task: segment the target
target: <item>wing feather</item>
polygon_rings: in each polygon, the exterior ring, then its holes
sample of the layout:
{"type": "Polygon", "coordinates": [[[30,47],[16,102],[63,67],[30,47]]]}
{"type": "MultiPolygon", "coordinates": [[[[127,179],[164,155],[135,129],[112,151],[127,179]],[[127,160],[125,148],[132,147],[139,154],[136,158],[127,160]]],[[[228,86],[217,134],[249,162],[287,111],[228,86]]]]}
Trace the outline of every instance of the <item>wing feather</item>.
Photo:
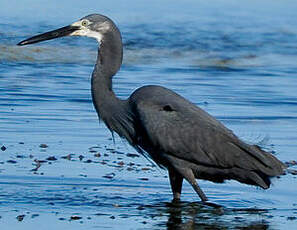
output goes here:
{"type": "Polygon", "coordinates": [[[201,109],[175,93],[165,88],[155,86],[153,87],[143,87],[140,94],[136,92],[130,99],[134,106],[134,112],[143,131],[156,152],[167,154],[196,164],[220,168],[231,168],[235,167],[244,169],[255,170],[259,169],[264,170],[269,174],[274,174],[276,162],[274,162],[276,158],[254,146],[246,144],[237,138],[232,131],[226,128],[223,124],[201,109]]]}

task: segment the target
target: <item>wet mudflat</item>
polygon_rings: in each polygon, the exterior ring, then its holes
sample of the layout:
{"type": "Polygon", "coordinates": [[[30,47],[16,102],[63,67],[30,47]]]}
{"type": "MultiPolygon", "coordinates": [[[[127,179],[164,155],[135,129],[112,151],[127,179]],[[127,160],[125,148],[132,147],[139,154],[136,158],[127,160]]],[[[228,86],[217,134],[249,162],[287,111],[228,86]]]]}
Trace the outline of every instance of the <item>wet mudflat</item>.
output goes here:
{"type": "Polygon", "coordinates": [[[267,1],[243,3],[232,1],[216,1],[210,5],[202,1],[186,1],[182,3],[137,1],[129,6],[111,1],[99,4],[95,1],[85,1],[69,7],[69,0],[62,3],[56,1],[43,5],[34,0],[28,0],[21,7],[15,0],[8,4],[0,2],[0,154],[0,219],[1,229],[137,229],[295,229],[297,222],[296,176],[297,144],[297,64],[297,39],[296,18],[297,5],[293,0],[276,3],[267,1]],[[123,67],[114,79],[114,89],[121,98],[125,98],[135,89],[146,84],[159,84],[172,89],[189,99],[219,119],[245,141],[259,144],[285,162],[290,163],[292,171],[282,178],[274,180],[271,189],[265,191],[231,181],[224,184],[217,184],[201,181],[201,186],[211,201],[224,206],[221,210],[202,206],[192,188],[185,182],[181,204],[171,204],[171,193],[166,172],[160,169],[137,153],[117,136],[114,143],[103,123],[99,123],[91,101],[90,88],[90,76],[96,56],[97,46],[95,41],[82,38],[66,38],[21,48],[14,44],[32,35],[66,25],[85,15],[94,12],[106,14],[116,21],[123,35],[125,51],[123,67]]]}

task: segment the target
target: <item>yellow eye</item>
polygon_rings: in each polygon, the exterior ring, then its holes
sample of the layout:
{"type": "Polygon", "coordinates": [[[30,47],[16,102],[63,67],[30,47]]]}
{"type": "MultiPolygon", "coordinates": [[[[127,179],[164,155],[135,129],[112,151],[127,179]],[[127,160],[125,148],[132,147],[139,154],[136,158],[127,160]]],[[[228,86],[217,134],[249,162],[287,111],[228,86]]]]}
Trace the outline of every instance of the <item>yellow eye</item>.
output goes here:
{"type": "Polygon", "coordinates": [[[82,26],[87,26],[88,25],[88,21],[86,20],[84,20],[81,22],[82,26]]]}

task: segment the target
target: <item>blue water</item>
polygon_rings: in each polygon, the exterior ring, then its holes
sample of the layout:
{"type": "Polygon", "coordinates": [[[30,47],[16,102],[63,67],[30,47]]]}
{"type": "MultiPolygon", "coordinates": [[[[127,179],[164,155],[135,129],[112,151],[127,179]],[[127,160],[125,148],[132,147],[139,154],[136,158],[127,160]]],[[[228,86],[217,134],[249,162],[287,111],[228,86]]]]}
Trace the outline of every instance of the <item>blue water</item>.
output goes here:
{"type": "Polygon", "coordinates": [[[297,73],[297,3],[293,1],[249,1],[245,3],[237,1],[133,1],[129,3],[122,1],[51,1],[23,0],[21,4],[15,0],[0,2],[0,147],[5,146],[5,151],[0,150],[0,219],[1,229],[25,229],[39,226],[43,229],[198,229],[295,229],[297,221],[296,176],[289,174],[273,181],[273,186],[265,191],[232,181],[222,184],[200,181],[201,186],[211,201],[225,206],[223,212],[200,206],[198,197],[189,185],[185,183],[182,197],[183,203],[178,206],[170,205],[171,193],[166,173],[142,157],[134,157],[135,152],[128,144],[117,137],[114,145],[110,133],[98,119],[92,104],[90,93],[90,77],[96,57],[97,45],[95,41],[84,38],[65,38],[24,47],[16,47],[16,43],[30,36],[69,24],[90,13],[102,13],[113,19],[121,30],[124,44],[124,61],[121,70],[114,78],[114,89],[119,97],[126,98],[135,89],[146,84],[159,84],[174,90],[198,105],[221,121],[241,138],[249,143],[259,143],[268,150],[274,152],[279,159],[285,162],[297,159],[297,85],[296,81],[297,73]],[[21,215],[26,215],[21,222],[15,218],[21,215]],[[71,220],[71,216],[79,216],[80,220],[71,220]]]}

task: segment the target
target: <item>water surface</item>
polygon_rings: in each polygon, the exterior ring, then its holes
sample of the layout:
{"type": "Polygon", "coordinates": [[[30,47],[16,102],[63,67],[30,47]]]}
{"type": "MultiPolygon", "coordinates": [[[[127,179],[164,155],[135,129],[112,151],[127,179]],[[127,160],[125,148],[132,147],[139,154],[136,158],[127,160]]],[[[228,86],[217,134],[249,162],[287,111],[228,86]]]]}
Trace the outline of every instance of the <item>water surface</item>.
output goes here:
{"type": "Polygon", "coordinates": [[[0,147],[5,146],[5,151],[0,150],[0,217],[1,229],[24,229],[39,226],[43,229],[207,229],[295,229],[297,217],[296,176],[289,174],[273,181],[273,186],[266,191],[231,181],[224,184],[217,184],[201,181],[201,186],[211,201],[223,205],[225,209],[217,210],[201,206],[198,197],[186,182],[183,189],[182,204],[170,204],[171,194],[166,173],[136,153],[128,144],[117,137],[113,143],[110,132],[99,122],[91,101],[90,90],[90,77],[96,57],[97,45],[95,41],[83,38],[65,38],[19,48],[15,44],[29,36],[69,24],[85,15],[96,12],[105,14],[114,19],[122,32],[124,45],[124,64],[114,80],[114,89],[119,97],[126,98],[135,89],[146,84],[159,84],[174,90],[213,115],[236,133],[240,138],[251,143],[259,143],[285,162],[297,159],[297,137],[296,133],[297,111],[297,66],[297,39],[296,18],[297,4],[293,1],[272,2],[268,1],[250,1],[246,3],[235,1],[215,1],[209,2],[188,0],[180,2],[164,1],[134,1],[129,4],[119,1],[100,2],[96,1],[70,2],[24,0],[21,6],[18,1],[12,0],[9,4],[0,1],[0,147]]]}

